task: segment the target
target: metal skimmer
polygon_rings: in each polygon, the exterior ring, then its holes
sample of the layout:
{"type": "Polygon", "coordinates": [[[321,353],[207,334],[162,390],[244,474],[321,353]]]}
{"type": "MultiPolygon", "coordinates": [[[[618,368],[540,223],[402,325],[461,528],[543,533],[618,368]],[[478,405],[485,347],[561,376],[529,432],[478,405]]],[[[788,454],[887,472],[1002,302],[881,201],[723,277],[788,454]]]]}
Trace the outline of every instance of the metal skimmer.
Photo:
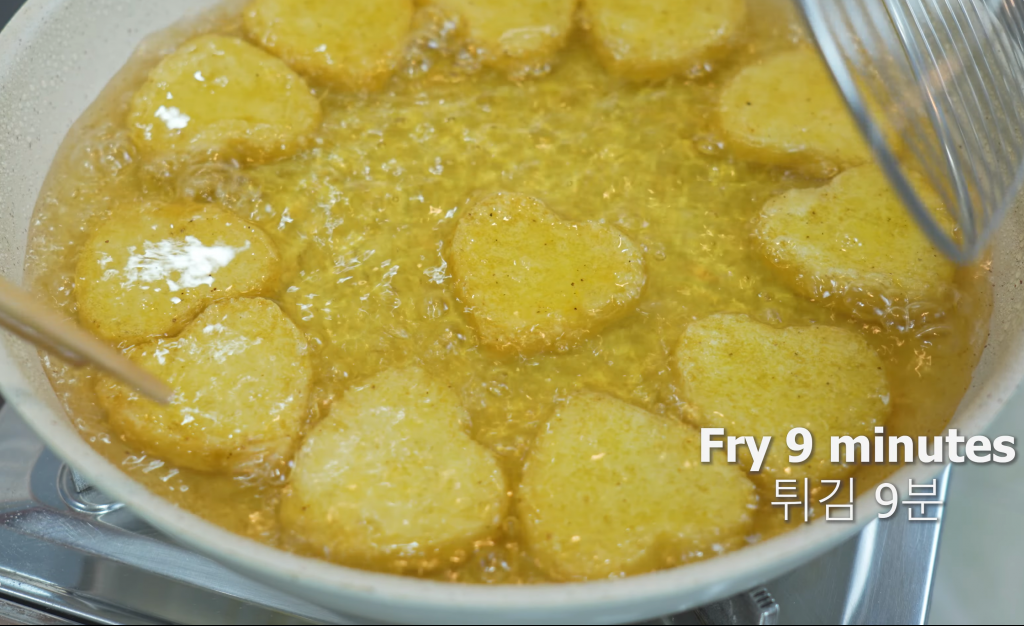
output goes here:
{"type": "Polygon", "coordinates": [[[796,0],[820,49],[858,123],[895,188],[919,224],[940,250],[958,263],[967,263],[980,254],[1008,208],[1016,201],[1024,176],[1024,0],[796,0]],[[934,213],[911,182],[923,176],[940,196],[956,229],[934,213]]]}

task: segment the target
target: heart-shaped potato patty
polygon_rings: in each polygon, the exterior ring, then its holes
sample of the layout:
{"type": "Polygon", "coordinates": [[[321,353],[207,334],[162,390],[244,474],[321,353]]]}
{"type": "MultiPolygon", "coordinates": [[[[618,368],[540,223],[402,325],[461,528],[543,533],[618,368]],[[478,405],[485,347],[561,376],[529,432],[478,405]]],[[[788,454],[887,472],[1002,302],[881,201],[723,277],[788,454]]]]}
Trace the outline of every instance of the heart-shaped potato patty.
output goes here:
{"type": "MultiPolygon", "coordinates": [[[[754,235],[762,251],[782,277],[803,295],[832,303],[844,310],[865,316],[877,308],[884,310],[890,302],[940,302],[952,286],[956,267],[936,249],[906,209],[881,169],[875,165],[865,165],[844,172],[823,187],[790,190],[768,201],[757,219],[754,235]]],[[[952,223],[940,198],[916,175],[910,179],[936,219],[952,230],[952,223]]]]}
{"type": "Polygon", "coordinates": [[[279,278],[279,253],[270,238],[258,227],[214,205],[167,205],[160,206],[124,207],[98,225],[80,253],[76,269],[75,289],[80,319],[84,326],[101,337],[116,342],[133,343],[155,337],[177,333],[210,302],[225,298],[249,295],[261,295],[279,278]]]}
{"type": "Polygon", "coordinates": [[[760,60],[740,71],[723,88],[717,110],[717,128],[727,145],[743,158],[775,165],[797,167],[816,176],[830,175],[838,169],[871,161],[870,151],[819,53],[809,46],[779,53],[760,60]]]}
{"type": "Polygon", "coordinates": [[[470,44],[483,63],[505,69],[514,75],[527,70],[544,70],[555,54],[564,44],[572,30],[577,2],[573,0],[489,0],[483,3],[476,0],[421,0],[421,4],[438,7],[446,14],[461,21],[470,44]]]}
{"type": "Polygon", "coordinates": [[[468,436],[469,416],[454,391],[417,368],[388,370],[347,391],[307,437],[299,451],[279,513],[288,539],[316,554],[345,563],[373,567],[383,562],[401,569],[393,557],[400,557],[413,570],[433,567],[456,550],[469,548],[473,541],[496,528],[507,511],[507,482],[493,454],[468,436]]]}
{"type": "Polygon", "coordinates": [[[244,162],[269,162],[290,156],[309,145],[311,136],[320,125],[322,117],[321,104],[302,78],[279,59],[240,39],[221,35],[205,35],[184,43],[173,53],[162,59],[132,98],[127,123],[134,142],[145,153],[153,155],[177,155],[191,159],[223,161],[234,159],[244,162]]]}
{"type": "Polygon", "coordinates": [[[176,392],[169,406],[158,405],[110,378],[103,377],[97,387],[99,399],[115,429],[144,450],[183,467],[248,475],[271,473],[289,459],[308,409],[308,398],[312,383],[312,368],[305,337],[275,303],[262,298],[240,298],[213,303],[178,336],[132,347],[126,353],[131,359],[167,382],[176,392]]]}
{"type": "Polygon", "coordinates": [[[334,87],[353,90],[374,89],[382,87],[394,69],[401,62],[414,12],[413,0],[254,0],[244,13],[244,26],[248,36],[270,52],[282,59],[297,71],[334,87]]]}
{"type": "MultiPolygon", "coordinates": [[[[684,399],[694,407],[692,418],[700,427],[722,427],[726,435],[762,437],[773,436],[768,453],[758,475],[766,483],[778,479],[834,479],[848,474],[853,468],[844,464],[830,464],[830,437],[873,435],[873,427],[883,425],[890,412],[888,381],[880,357],[859,334],[839,327],[811,326],[779,329],[741,315],[717,314],[686,326],[675,355],[675,366],[684,399]],[[791,428],[808,428],[815,440],[814,452],[805,463],[790,464],[786,438],[791,428]]],[[[749,469],[752,459],[746,448],[740,448],[740,462],[749,469]]]]}
{"type": "Polygon", "coordinates": [[[541,430],[527,459],[519,495],[518,507],[530,553],[549,574],[563,580],[582,580],[630,574],[674,565],[689,559],[696,551],[721,550],[740,543],[751,527],[756,499],[754,486],[737,466],[722,462],[707,464],[700,463],[700,435],[695,429],[673,419],[661,417],[604,394],[584,392],[572,397],[541,430]]]}
{"type": "Polygon", "coordinates": [[[520,193],[498,192],[478,199],[459,222],[450,250],[450,262],[457,292],[475,323],[483,343],[497,349],[527,352],[546,349],[569,350],[580,340],[628,312],[641,295],[646,277],[642,251],[615,227],[590,222],[574,223],[562,220],[537,199],[520,193]]]}
{"type": "Polygon", "coordinates": [[[666,79],[674,74],[697,73],[703,71],[709,60],[716,58],[736,40],[746,16],[746,0],[593,0],[582,0],[582,22],[586,26],[599,57],[610,71],[634,79],[666,79]]]}

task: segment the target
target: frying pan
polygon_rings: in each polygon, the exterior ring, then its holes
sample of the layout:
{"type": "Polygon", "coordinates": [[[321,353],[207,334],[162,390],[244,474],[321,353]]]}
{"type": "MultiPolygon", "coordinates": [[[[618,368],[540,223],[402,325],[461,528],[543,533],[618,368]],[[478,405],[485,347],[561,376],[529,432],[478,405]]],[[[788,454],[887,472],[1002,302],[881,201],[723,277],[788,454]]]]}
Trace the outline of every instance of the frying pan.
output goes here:
{"type": "MultiPolygon", "coordinates": [[[[484,586],[449,584],[361,571],[287,553],[230,533],[148,492],[93,450],[77,433],[50,386],[34,349],[5,334],[0,334],[0,391],[53,450],[107,494],[122,501],[166,535],[253,578],[345,614],[394,622],[563,622],[624,623],[680,611],[731,595],[780,575],[825,552],[858,531],[879,509],[870,493],[856,501],[856,523],[811,523],[782,536],[703,562],[620,580],[523,586],[484,586]]],[[[141,2],[137,0],[30,0],[0,34],[0,276],[22,284],[25,249],[32,211],[47,171],[65,134],[147,35],[215,6],[214,0],[176,0],[172,2],[141,2]]],[[[967,435],[980,434],[992,422],[1024,374],[1024,210],[1016,206],[995,239],[990,278],[994,286],[994,309],[989,340],[971,386],[950,425],[967,435]]],[[[929,480],[943,468],[933,465],[913,465],[902,468],[890,481],[905,486],[908,479],[929,480]]]]}

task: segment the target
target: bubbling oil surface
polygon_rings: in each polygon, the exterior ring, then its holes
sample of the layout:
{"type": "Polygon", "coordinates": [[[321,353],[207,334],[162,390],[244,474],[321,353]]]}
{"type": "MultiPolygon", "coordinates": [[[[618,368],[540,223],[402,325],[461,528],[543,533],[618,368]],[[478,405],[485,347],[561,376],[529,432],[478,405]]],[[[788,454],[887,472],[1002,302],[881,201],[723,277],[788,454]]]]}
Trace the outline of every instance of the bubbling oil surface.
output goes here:
{"type": "MultiPolygon", "coordinates": [[[[856,329],[876,348],[886,363],[894,410],[887,426],[888,434],[932,435],[942,431],[967,387],[987,335],[990,301],[985,264],[959,270],[955,299],[922,317],[914,310],[892,309],[879,319],[851,319],[789,290],[752,248],[749,223],[767,199],[791,188],[824,184],[795,172],[735,160],[706,130],[720,82],[745,63],[802,39],[793,22],[780,18],[781,2],[752,3],[744,45],[702,77],[640,85],[607,75],[579,35],[572,39],[549,73],[519,81],[479,67],[435,16],[421,12],[406,64],[381,93],[358,95],[319,90],[326,118],[312,149],[284,162],[252,167],[219,162],[185,167],[143,160],[128,137],[125,119],[128,99],[160,56],[197,31],[238,34],[237,12],[228,11],[158,36],[147,43],[68,136],[36,207],[27,263],[28,282],[53,305],[75,316],[73,281],[76,256],[93,222],[117,218],[118,207],[144,201],[214,201],[262,226],[279,246],[286,269],[276,300],[311,340],[317,377],[307,429],[347,387],[390,366],[419,365],[453,385],[472,417],[472,436],[497,454],[513,486],[535,432],[557,404],[578,389],[599,389],[661,415],[686,419],[669,365],[669,355],[685,323],[718,312],[742,313],[777,326],[823,323],[856,329]],[[613,223],[641,245],[647,257],[648,287],[635,312],[569,353],[520,357],[496,354],[480,346],[454,293],[443,252],[471,195],[498,189],[535,194],[566,219],[613,223]]],[[[66,366],[43,356],[52,382],[84,438],[146,487],[217,524],[272,545],[282,545],[275,517],[281,483],[217,476],[175,467],[129,446],[110,427],[95,401],[95,372],[66,366]]],[[[493,583],[546,581],[523,548],[514,512],[500,529],[445,566],[422,575],[445,580],[493,583]]],[[[765,492],[753,541],[789,529],[765,492]]],[[[868,466],[858,472],[858,492],[892,472],[892,466],[868,466]]],[[[377,568],[394,571],[398,566],[382,561],[377,568]]],[[[664,564],[679,562],[678,555],[665,555],[664,564]]]]}

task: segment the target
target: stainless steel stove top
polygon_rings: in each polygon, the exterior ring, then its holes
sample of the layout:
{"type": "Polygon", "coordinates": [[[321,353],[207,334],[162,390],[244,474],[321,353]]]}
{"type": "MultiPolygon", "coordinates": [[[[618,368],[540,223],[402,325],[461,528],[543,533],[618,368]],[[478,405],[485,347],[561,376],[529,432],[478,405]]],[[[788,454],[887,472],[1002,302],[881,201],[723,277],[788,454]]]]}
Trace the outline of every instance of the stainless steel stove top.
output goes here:
{"type": "MultiPolygon", "coordinates": [[[[274,624],[367,623],[339,615],[240,576],[209,559],[177,545],[128,511],[88,485],[48,450],[9,406],[0,410],[0,624],[130,623],[135,624],[176,623],[274,624]]],[[[882,523],[876,520],[854,539],[821,558],[759,588],[699,610],[650,622],[660,624],[924,623],[941,521],[908,523],[895,517],[882,523]]],[[[936,497],[944,500],[944,486],[936,497]]]]}

